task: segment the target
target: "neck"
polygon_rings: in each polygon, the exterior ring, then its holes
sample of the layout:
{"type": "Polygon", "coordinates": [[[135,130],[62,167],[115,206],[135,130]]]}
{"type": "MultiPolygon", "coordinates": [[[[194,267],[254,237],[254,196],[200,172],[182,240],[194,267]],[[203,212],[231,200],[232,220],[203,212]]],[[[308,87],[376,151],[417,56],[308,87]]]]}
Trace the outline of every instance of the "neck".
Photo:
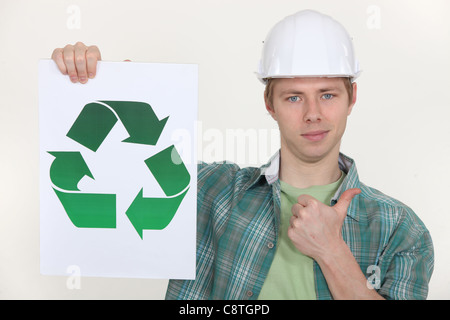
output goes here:
{"type": "Polygon", "coordinates": [[[283,148],[281,149],[280,170],[280,180],[296,188],[307,188],[312,186],[325,185],[335,182],[341,177],[341,173],[338,162],[339,152],[335,152],[319,160],[313,162],[311,161],[304,161],[294,156],[288,152],[283,152],[283,148]]]}

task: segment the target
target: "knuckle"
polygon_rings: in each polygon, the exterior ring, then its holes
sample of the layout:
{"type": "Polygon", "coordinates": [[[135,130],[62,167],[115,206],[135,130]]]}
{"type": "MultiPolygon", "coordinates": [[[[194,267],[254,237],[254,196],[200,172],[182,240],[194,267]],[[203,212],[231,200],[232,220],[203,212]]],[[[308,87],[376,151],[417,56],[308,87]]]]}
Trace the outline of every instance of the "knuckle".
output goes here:
{"type": "Polygon", "coordinates": [[[290,239],[292,240],[295,236],[295,232],[293,228],[288,228],[287,234],[290,239]]]}
{"type": "Polygon", "coordinates": [[[312,209],[318,209],[319,207],[319,201],[315,199],[310,199],[309,201],[309,205],[310,205],[312,209]]]}
{"type": "Polygon", "coordinates": [[[62,55],[62,48],[56,48],[52,53],[52,57],[61,57],[62,55]]]}
{"type": "Polygon", "coordinates": [[[93,45],[95,46],[92,46],[88,47],[87,52],[86,50],[86,55],[89,55],[89,59],[96,60],[94,61],[101,60],[101,55],[99,50],[97,46],[93,45]]]}
{"type": "Polygon", "coordinates": [[[88,51],[86,53],[86,59],[92,61],[98,60],[97,59],[97,55],[94,53],[96,52],[88,51]]]}
{"type": "Polygon", "coordinates": [[[75,61],[77,65],[81,65],[85,63],[86,60],[84,56],[82,55],[78,55],[75,57],[75,61]]]}
{"type": "Polygon", "coordinates": [[[91,52],[98,52],[99,50],[97,46],[96,45],[92,45],[88,47],[87,50],[91,52]]]}
{"type": "Polygon", "coordinates": [[[66,44],[68,45],[64,46],[63,51],[72,51],[74,50],[74,46],[70,44],[66,44]]]}
{"type": "Polygon", "coordinates": [[[75,43],[75,47],[80,48],[86,47],[86,45],[82,42],[79,41],[75,43]]]}
{"type": "Polygon", "coordinates": [[[291,216],[290,226],[291,224],[292,228],[299,228],[301,224],[301,223],[298,218],[297,219],[294,215],[292,218],[291,216]]]}
{"type": "Polygon", "coordinates": [[[68,55],[64,55],[64,56],[63,58],[65,63],[67,64],[71,64],[73,63],[73,59],[72,57],[68,55]]]}
{"type": "Polygon", "coordinates": [[[297,218],[295,216],[291,216],[289,220],[291,226],[292,224],[293,226],[294,220],[297,218]]]}
{"type": "Polygon", "coordinates": [[[297,230],[294,228],[288,228],[287,233],[288,238],[292,241],[295,242],[299,237],[297,233],[297,230]]]}

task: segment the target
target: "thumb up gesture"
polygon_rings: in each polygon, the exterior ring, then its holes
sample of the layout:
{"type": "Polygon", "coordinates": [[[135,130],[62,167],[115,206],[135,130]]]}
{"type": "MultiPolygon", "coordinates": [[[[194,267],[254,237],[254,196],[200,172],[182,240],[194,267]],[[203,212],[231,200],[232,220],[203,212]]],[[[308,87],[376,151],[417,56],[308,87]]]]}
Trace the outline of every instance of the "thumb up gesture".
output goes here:
{"type": "Polygon", "coordinates": [[[332,208],[307,195],[298,196],[297,203],[292,206],[292,216],[290,220],[290,225],[288,229],[288,236],[299,251],[317,261],[322,257],[333,251],[337,246],[341,245],[343,241],[341,231],[343,223],[347,213],[348,208],[353,198],[362,191],[359,189],[349,189],[344,192],[337,203],[332,208]]]}

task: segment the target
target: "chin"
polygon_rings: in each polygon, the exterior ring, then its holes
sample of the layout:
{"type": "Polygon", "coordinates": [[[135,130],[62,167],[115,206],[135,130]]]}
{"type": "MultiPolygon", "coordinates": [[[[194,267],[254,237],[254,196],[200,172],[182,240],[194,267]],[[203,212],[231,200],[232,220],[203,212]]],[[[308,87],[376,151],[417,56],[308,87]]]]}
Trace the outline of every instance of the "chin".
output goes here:
{"type": "Polygon", "coordinates": [[[303,150],[300,152],[302,160],[308,163],[315,163],[319,162],[324,159],[332,153],[332,149],[327,149],[325,150],[321,148],[315,148],[315,150],[303,150]]]}

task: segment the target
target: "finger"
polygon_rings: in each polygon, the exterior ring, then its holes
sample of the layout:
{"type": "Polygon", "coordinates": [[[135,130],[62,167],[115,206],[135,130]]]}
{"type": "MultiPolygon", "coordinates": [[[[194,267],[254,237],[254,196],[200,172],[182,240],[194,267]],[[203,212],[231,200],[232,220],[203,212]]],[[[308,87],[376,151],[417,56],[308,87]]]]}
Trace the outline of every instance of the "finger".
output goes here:
{"type": "Polygon", "coordinates": [[[291,215],[289,222],[290,228],[294,228],[298,227],[299,221],[299,220],[294,214],[292,217],[291,215]]]}
{"type": "Polygon", "coordinates": [[[316,199],[312,198],[314,197],[304,194],[302,195],[300,195],[297,199],[297,203],[298,203],[304,207],[310,205],[311,201],[316,199]]]}
{"type": "Polygon", "coordinates": [[[95,77],[97,72],[97,62],[101,60],[101,55],[99,50],[97,46],[91,46],[89,47],[88,47],[86,52],[87,70],[88,78],[91,79],[95,77]]]}
{"type": "Polygon", "coordinates": [[[298,203],[295,203],[291,208],[292,215],[298,218],[300,217],[300,212],[302,208],[304,208],[303,206],[298,203]]]}
{"type": "Polygon", "coordinates": [[[86,54],[87,48],[83,43],[79,42],[77,42],[74,48],[75,48],[75,58],[74,56],[76,69],[77,70],[78,80],[82,83],[86,83],[87,81],[87,67],[86,54]]]}
{"type": "Polygon", "coordinates": [[[349,206],[351,202],[355,196],[361,193],[361,190],[358,188],[352,188],[354,189],[349,189],[343,192],[339,200],[334,207],[336,210],[343,214],[346,214],[349,206]]]}
{"type": "Polygon", "coordinates": [[[58,68],[62,74],[67,75],[67,69],[63,59],[63,50],[62,48],[58,48],[54,50],[51,57],[55,62],[58,68]]]}
{"type": "Polygon", "coordinates": [[[77,71],[75,66],[74,57],[75,57],[74,48],[72,45],[66,45],[63,49],[63,60],[66,67],[67,73],[69,76],[71,81],[75,83],[78,82],[78,78],[77,71]]]}

